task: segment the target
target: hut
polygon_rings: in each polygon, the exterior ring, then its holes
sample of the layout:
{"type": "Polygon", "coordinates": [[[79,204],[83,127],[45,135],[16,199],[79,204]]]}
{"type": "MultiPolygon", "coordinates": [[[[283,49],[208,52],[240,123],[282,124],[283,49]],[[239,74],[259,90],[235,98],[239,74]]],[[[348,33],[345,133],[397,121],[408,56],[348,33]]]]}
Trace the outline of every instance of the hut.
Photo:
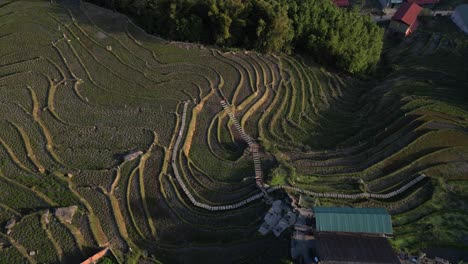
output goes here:
{"type": "Polygon", "coordinates": [[[406,2],[400,7],[392,18],[389,27],[390,30],[398,34],[402,34],[406,37],[413,33],[417,28],[419,24],[417,18],[422,9],[418,4],[414,3],[410,3],[406,2]]]}
{"type": "Polygon", "coordinates": [[[456,7],[451,16],[452,21],[465,33],[468,34],[468,4],[463,4],[456,7]]]}

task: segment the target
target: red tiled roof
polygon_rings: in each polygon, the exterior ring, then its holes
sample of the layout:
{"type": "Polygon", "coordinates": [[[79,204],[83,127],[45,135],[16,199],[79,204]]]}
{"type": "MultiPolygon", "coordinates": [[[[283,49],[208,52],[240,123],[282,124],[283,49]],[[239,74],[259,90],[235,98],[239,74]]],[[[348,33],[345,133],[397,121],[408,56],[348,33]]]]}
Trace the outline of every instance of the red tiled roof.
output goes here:
{"type": "Polygon", "coordinates": [[[440,0],[408,0],[409,3],[413,3],[413,2],[419,5],[431,4],[435,4],[440,2],[440,0]]]}
{"type": "Polygon", "coordinates": [[[339,7],[346,7],[350,5],[349,0],[333,0],[334,4],[339,7]]]}
{"type": "Polygon", "coordinates": [[[392,20],[395,20],[400,21],[406,24],[411,26],[416,20],[419,14],[422,9],[418,4],[414,3],[410,3],[406,2],[400,7],[392,18],[392,20]]]}

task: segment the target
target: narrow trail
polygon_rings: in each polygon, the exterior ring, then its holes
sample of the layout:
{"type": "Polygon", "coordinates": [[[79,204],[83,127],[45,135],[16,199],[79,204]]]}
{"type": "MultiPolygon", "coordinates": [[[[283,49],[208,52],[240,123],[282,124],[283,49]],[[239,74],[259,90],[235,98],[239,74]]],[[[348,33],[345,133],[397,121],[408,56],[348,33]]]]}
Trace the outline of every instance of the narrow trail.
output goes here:
{"type": "Polygon", "coordinates": [[[393,197],[402,193],[427,177],[423,173],[414,179],[398,189],[386,194],[363,193],[353,194],[329,193],[319,193],[291,186],[281,185],[267,188],[263,181],[263,174],[261,168],[260,158],[258,152],[259,146],[244,130],[239,124],[237,120],[231,111],[229,106],[225,101],[221,101],[221,104],[231,119],[234,125],[238,130],[242,137],[248,144],[251,150],[254,162],[256,185],[262,191],[257,194],[252,196],[237,203],[227,204],[228,205],[213,206],[202,203],[196,200],[180,176],[176,160],[185,129],[187,112],[189,102],[185,101],[184,103],[180,129],[174,147],[172,151],[171,164],[173,170],[177,181],[192,204],[197,207],[212,211],[223,211],[236,209],[264,197],[269,199],[269,193],[281,189],[294,191],[315,197],[350,199],[374,198],[379,199],[388,199],[393,197]]]}

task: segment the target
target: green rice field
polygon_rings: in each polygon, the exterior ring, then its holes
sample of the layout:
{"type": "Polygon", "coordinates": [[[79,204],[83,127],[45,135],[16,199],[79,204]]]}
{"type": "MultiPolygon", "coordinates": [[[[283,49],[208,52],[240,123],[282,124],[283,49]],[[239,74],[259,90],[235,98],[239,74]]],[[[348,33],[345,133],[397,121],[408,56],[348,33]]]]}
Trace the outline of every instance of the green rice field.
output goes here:
{"type": "MultiPolygon", "coordinates": [[[[190,101],[185,132],[177,163],[185,183],[197,200],[210,205],[222,205],[240,201],[258,192],[254,177],[254,165],[247,147],[220,104],[221,99],[229,102],[243,129],[260,143],[262,163],[268,184],[286,184],[317,192],[360,193],[363,187],[374,193],[386,193],[401,187],[422,173],[429,177],[391,200],[364,199],[351,202],[330,198],[321,198],[315,202],[325,205],[371,206],[386,207],[392,215],[395,233],[391,241],[396,249],[416,253],[421,249],[442,247],[468,250],[468,40],[456,30],[442,31],[435,23],[451,25],[447,20],[423,22],[418,33],[403,41],[388,41],[377,74],[368,78],[354,78],[328,70],[303,57],[280,54],[264,55],[249,51],[227,51],[195,44],[172,42],[148,35],[121,14],[84,3],[79,8],[73,2],[31,1],[0,2],[0,245],[0,263],[79,263],[108,245],[114,263],[273,263],[289,258],[289,237],[260,236],[257,230],[269,206],[261,199],[235,210],[212,212],[193,206],[176,180],[170,164],[171,154],[180,128],[183,102],[190,101]],[[72,206],[79,207],[70,224],[53,215],[54,208],[72,206]],[[141,150],[142,155],[133,160],[125,160],[124,155],[141,150]],[[8,235],[4,227],[11,218],[17,222],[8,235]]],[[[278,191],[273,195],[282,196],[285,191],[278,191]]]]}

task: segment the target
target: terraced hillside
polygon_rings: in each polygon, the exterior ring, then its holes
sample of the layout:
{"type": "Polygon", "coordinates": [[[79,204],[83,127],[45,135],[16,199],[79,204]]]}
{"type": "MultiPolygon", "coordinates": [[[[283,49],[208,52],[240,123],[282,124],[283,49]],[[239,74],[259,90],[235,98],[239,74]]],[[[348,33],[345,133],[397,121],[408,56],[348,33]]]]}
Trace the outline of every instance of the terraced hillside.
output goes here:
{"type": "MultiPolygon", "coordinates": [[[[8,235],[4,228],[0,233],[0,263],[76,263],[97,252],[98,248],[109,244],[116,262],[163,263],[269,263],[288,257],[288,239],[259,236],[257,229],[268,206],[263,199],[254,199],[234,210],[211,211],[194,205],[192,200],[213,207],[239,203],[260,193],[255,183],[255,166],[247,143],[220,103],[226,100],[244,132],[260,143],[259,154],[266,179],[271,184],[290,185],[311,191],[352,194],[364,192],[388,193],[401,187],[423,173],[428,177],[403,193],[388,200],[369,198],[346,200],[335,198],[317,198],[314,203],[363,206],[385,206],[393,213],[396,227],[395,245],[413,250],[434,245],[466,247],[461,241],[467,237],[466,208],[468,158],[465,58],[462,41],[434,37],[425,33],[386,51],[392,69],[382,80],[363,82],[331,73],[299,58],[282,55],[269,56],[248,52],[225,52],[193,44],[168,42],[145,34],[122,15],[87,4],[78,8],[72,4],[43,1],[23,1],[0,3],[0,191],[0,222],[2,228],[12,218],[17,222],[8,235]],[[79,207],[71,223],[61,221],[45,211],[72,205],[79,207]],[[135,159],[125,159],[125,155],[140,150],[143,154],[135,159]]],[[[278,189],[270,195],[283,195],[278,189]]]]}

